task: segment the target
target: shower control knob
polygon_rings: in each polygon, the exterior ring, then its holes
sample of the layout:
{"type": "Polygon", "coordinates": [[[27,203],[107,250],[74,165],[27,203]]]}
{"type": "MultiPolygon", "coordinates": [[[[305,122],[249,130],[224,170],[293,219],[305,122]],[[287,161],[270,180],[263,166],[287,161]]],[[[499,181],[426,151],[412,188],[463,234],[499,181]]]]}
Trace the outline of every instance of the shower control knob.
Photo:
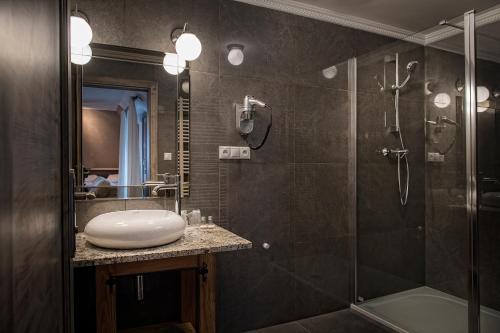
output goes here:
{"type": "Polygon", "coordinates": [[[382,149],[376,151],[379,153],[383,155],[384,156],[388,156],[390,153],[391,152],[390,149],[386,148],[382,148],[382,149]]]}
{"type": "Polygon", "coordinates": [[[270,249],[271,245],[268,243],[264,242],[262,245],[263,249],[267,250],[270,249]]]}

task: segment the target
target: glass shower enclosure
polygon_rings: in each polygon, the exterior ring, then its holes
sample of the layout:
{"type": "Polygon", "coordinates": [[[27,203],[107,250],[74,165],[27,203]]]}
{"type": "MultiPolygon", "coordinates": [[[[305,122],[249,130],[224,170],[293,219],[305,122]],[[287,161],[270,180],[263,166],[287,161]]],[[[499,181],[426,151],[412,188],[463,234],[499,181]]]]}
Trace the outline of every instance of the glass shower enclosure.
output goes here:
{"type": "Polygon", "coordinates": [[[476,17],[483,18],[482,13],[468,12],[463,15],[400,41],[390,41],[385,46],[349,61],[350,118],[351,204],[355,208],[351,223],[353,267],[352,309],[399,332],[435,333],[500,332],[500,259],[498,226],[500,207],[500,151],[496,145],[500,138],[500,119],[497,115],[500,98],[500,38],[500,23],[485,24],[486,20],[477,24],[476,17]]]}

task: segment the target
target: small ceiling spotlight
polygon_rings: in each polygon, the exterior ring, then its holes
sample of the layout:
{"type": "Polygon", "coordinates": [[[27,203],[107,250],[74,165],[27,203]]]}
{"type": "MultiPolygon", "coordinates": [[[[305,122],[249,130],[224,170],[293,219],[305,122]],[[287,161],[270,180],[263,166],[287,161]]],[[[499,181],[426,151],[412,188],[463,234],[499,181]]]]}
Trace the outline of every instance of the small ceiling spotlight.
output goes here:
{"type": "Polygon", "coordinates": [[[164,69],[170,74],[175,75],[177,75],[183,72],[186,67],[186,63],[184,59],[177,54],[173,53],[165,53],[163,64],[164,69]]]}
{"type": "Polygon", "coordinates": [[[171,39],[175,46],[177,54],[187,61],[192,61],[197,59],[200,55],[202,50],[202,46],[200,41],[196,35],[192,33],[187,31],[187,23],[185,23],[183,28],[178,28],[173,30],[171,34],[171,39]]]}
{"type": "Polygon", "coordinates": [[[235,66],[238,66],[242,64],[244,60],[244,54],[243,52],[244,46],[240,44],[231,44],[227,46],[227,47],[229,51],[227,59],[228,58],[229,63],[235,66]]]}

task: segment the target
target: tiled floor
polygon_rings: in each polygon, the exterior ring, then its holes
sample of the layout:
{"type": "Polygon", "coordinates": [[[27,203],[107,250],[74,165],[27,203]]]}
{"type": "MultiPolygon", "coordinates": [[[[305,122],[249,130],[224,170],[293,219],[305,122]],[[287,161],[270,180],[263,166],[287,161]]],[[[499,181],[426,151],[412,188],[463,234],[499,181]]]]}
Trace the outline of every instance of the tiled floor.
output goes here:
{"type": "Polygon", "coordinates": [[[354,312],[349,309],[344,310],[288,323],[247,332],[248,333],[391,333],[395,332],[354,312]]]}

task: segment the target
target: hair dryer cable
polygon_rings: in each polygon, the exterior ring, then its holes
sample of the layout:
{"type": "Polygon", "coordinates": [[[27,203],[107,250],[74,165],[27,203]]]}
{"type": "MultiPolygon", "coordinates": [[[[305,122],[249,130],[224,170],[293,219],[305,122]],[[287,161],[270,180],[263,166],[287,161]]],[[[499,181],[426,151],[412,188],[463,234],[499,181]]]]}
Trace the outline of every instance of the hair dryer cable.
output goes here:
{"type": "Polygon", "coordinates": [[[264,144],[265,144],[271,129],[272,125],[272,109],[270,106],[266,105],[264,107],[269,109],[270,111],[270,118],[269,123],[267,127],[266,132],[263,139],[260,144],[256,146],[252,146],[248,141],[248,135],[245,135],[244,138],[246,142],[250,149],[255,150],[257,150],[264,146],[264,144]]]}

